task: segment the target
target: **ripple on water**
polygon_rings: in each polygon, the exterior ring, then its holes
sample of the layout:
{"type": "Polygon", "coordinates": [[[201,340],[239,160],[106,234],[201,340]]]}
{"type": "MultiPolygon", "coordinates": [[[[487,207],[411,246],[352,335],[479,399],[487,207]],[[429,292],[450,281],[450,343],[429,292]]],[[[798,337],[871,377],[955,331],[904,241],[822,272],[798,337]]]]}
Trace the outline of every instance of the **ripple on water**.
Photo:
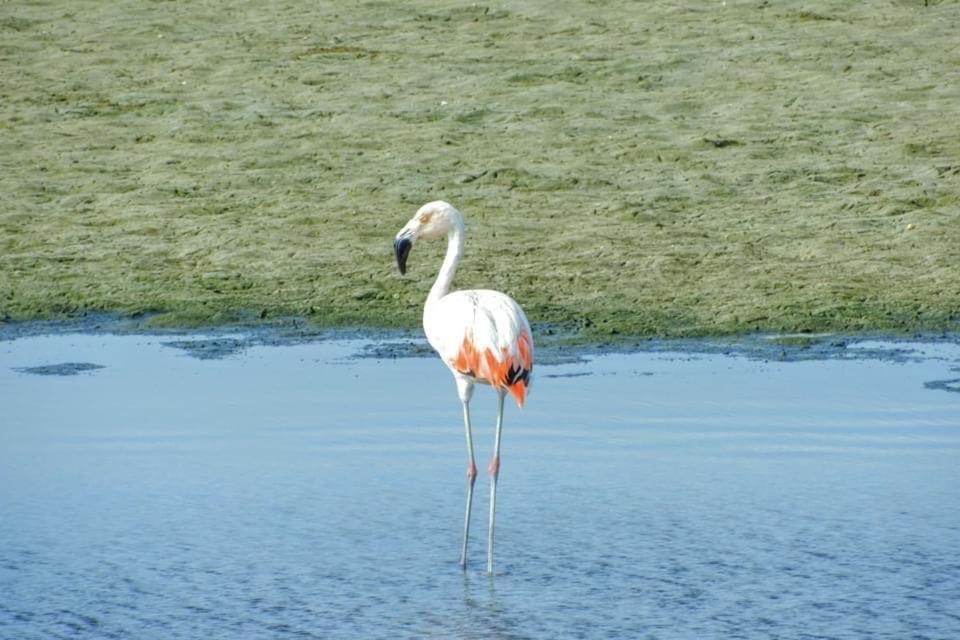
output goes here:
{"type": "MultiPolygon", "coordinates": [[[[923,382],[950,378],[958,353],[910,349],[911,358],[778,362],[712,353],[603,354],[545,365],[526,409],[507,411],[498,516],[496,576],[483,575],[486,483],[478,483],[468,572],[458,569],[465,458],[459,405],[447,370],[433,358],[392,358],[388,350],[330,342],[275,346],[245,343],[227,359],[185,358],[160,337],[72,337],[68,340],[32,337],[3,343],[5,361],[20,368],[52,353],[65,362],[102,362],[100,374],[52,380],[0,369],[3,421],[0,425],[0,638],[280,638],[805,637],[960,637],[960,514],[960,435],[955,398],[923,382]]],[[[472,408],[480,466],[491,449],[494,397],[479,388],[472,408]]]]}

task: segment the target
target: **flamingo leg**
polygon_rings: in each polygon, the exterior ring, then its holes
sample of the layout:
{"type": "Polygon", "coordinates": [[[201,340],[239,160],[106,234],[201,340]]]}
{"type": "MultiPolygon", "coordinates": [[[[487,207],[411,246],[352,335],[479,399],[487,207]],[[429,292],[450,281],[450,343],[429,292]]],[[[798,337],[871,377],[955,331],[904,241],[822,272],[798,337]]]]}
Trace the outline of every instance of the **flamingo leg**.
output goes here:
{"type": "Polygon", "coordinates": [[[467,551],[470,524],[474,485],[477,474],[477,468],[475,462],[469,407],[469,401],[463,401],[463,408],[466,439],[468,455],[467,480],[467,493],[465,514],[464,521],[464,531],[462,551],[460,559],[460,563],[461,567],[466,568],[467,551]]]}
{"type": "Polygon", "coordinates": [[[498,410],[493,458],[492,458],[488,469],[490,473],[490,504],[487,549],[487,570],[488,574],[493,574],[493,555],[497,481],[499,473],[500,459],[500,449],[505,391],[498,389],[498,410]]]}

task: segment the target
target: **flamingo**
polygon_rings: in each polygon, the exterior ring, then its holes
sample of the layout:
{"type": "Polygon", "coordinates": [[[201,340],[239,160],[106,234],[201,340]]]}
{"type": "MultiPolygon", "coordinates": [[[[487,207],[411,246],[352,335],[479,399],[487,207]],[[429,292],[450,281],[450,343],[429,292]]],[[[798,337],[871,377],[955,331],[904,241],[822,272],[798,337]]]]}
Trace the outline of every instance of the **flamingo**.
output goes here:
{"type": "Polygon", "coordinates": [[[474,453],[469,405],[476,382],[491,385],[497,393],[498,407],[493,455],[489,463],[490,495],[487,546],[487,573],[492,574],[497,481],[500,469],[500,449],[505,395],[509,392],[522,409],[532,380],[534,348],[530,325],[520,306],[508,295],[492,290],[463,290],[450,292],[450,288],[464,249],[465,226],[461,213],[446,201],[435,201],[423,205],[395,237],[394,250],[400,274],[405,274],[408,255],[416,241],[447,237],[447,251],[436,279],[426,299],[423,316],[423,327],[428,341],[453,374],[463,410],[468,459],[466,503],[463,542],[460,564],[465,571],[474,486],[477,474],[474,453]]]}

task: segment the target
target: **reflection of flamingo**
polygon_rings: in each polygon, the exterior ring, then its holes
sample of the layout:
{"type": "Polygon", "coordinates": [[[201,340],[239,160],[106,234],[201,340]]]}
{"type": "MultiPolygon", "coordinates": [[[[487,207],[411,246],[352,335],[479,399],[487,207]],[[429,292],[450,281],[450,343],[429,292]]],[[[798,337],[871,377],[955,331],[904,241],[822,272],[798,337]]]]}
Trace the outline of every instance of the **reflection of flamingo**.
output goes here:
{"type": "Polygon", "coordinates": [[[533,341],[529,324],[519,305],[507,295],[493,290],[468,290],[448,292],[463,252],[465,228],[461,213],[447,202],[436,201],[424,205],[396,236],[394,246],[398,266],[401,274],[405,273],[407,256],[416,240],[447,237],[448,248],[440,270],[425,303],[423,325],[428,340],[453,373],[463,408],[468,455],[466,508],[463,545],[460,564],[465,567],[474,483],[477,473],[474,457],[469,407],[475,381],[492,385],[499,395],[494,453],[489,465],[491,484],[487,555],[487,571],[492,573],[496,490],[500,461],[500,449],[504,396],[509,390],[521,408],[531,383],[533,363],[533,341]]]}

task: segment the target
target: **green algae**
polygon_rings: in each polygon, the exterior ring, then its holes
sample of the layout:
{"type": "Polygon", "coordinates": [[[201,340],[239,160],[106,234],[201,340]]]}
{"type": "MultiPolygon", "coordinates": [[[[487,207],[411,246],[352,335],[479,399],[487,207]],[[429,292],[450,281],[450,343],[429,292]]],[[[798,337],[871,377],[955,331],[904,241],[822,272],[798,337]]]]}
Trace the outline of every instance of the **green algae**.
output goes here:
{"type": "Polygon", "coordinates": [[[80,2],[7,6],[1,10],[0,191],[0,318],[21,320],[106,312],[148,316],[153,326],[200,326],[303,316],[317,326],[412,327],[418,325],[422,301],[441,258],[442,243],[417,246],[404,279],[394,271],[391,237],[421,203],[443,197],[465,212],[470,235],[457,286],[501,288],[520,300],[535,325],[593,340],[632,336],[685,336],[749,332],[955,330],[960,316],[960,51],[955,44],[960,4],[951,1],[862,4],[831,2],[731,2],[584,3],[558,10],[547,2],[480,5],[462,2],[250,3],[80,2]]]}

